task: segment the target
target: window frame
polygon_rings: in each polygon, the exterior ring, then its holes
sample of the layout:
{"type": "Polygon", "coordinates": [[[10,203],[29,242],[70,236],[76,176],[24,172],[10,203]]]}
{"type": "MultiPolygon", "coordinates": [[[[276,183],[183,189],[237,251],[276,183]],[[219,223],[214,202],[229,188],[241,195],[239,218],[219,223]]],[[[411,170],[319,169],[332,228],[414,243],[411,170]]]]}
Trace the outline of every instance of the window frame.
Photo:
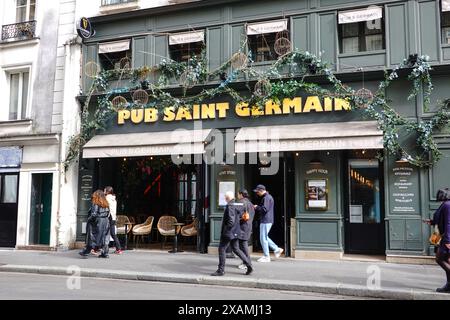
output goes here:
{"type": "Polygon", "coordinates": [[[440,12],[439,16],[440,22],[439,20],[440,38],[441,45],[450,45],[450,36],[448,37],[444,37],[444,28],[446,28],[448,29],[447,33],[450,33],[450,11],[442,11],[442,1],[439,1],[439,8],[440,12]],[[448,17],[448,24],[443,25],[444,19],[444,15],[447,15],[448,17]],[[445,43],[444,38],[448,40],[445,43]]]}
{"type": "MultiPolygon", "coordinates": [[[[252,59],[256,64],[260,64],[269,63],[277,60],[278,56],[276,52],[275,51],[274,45],[276,41],[276,38],[277,32],[272,32],[274,33],[268,33],[253,35],[247,35],[247,40],[248,42],[247,47],[252,53],[252,59]],[[253,50],[252,42],[251,39],[255,39],[256,44],[256,48],[259,49],[258,45],[259,37],[266,37],[269,35],[274,38],[272,42],[272,38],[269,43],[266,39],[267,44],[269,49],[268,51],[272,58],[267,60],[265,59],[261,61],[258,61],[257,56],[258,58],[258,50],[253,50]]],[[[261,56],[265,56],[264,52],[261,56]]],[[[289,24],[288,27],[289,29],[289,24]]]]}
{"type": "Polygon", "coordinates": [[[130,60],[130,70],[133,66],[133,57],[132,46],[130,42],[130,49],[125,51],[121,51],[105,53],[98,53],[98,58],[101,71],[110,71],[119,70],[121,69],[116,69],[115,65],[116,63],[120,63],[120,60],[126,57],[130,60]],[[117,60],[117,58],[114,63],[107,56],[110,54],[120,54],[118,53],[123,53],[126,55],[121,58],[117,60]],[[107,60],[113,65],[113,69],[105,69],[103,64],[102,57],[106,57],[107,60]]]}
{"type": "Polygon", "coordinates": [[[367,22],[375,20],[360,21],[352,23],[344,24],[339,24],[339,21],[337,21],[338,27],[338,43],[339,47],[338,49],[339,55],[348,55],[369,53],[386,50],[386,34],[385,21],[384,8],[383,13],[381,20],[381,31],[376,33],[371,34],[366,32],[366,26],[367,22]],[[371,50],[367,50],[367,45],[366,41],[368,36],[379,35],[381,34],[382,38],[382,45],[380,49],[371,50]],[[358,37],[358,51],[346,52],[344,50],[344,39],[353,38],[358,37]],[[352,25],[357,23],[358,30],[357,36],[348,36],[344,37],[344,25],[352,25]]]}
{"type": "Polygon", "coordinates": [[[6,83],[7,84],[8,100],[7,105],[6,103],[7,112],[4,113],[5,119],[0,119],[0,121],[16,121],[27,120],[30,114],[30,110],[31,92],[32,88],[31,84],[32,80],[32,76],[31,67],[22,67],[24,68],[5,69],[6,83]],[[11,77],[15,74],[19,74],[18,102],[17,103],[17,117],[14,119],[10,119],[11,103],[11,84],[11,77]],[[24,96],[23,92],[24,76],[25,73],[28,73],[28,89],[26,95],[26,99],[27,99],[25,107],[23,105],[23,100],[24,96]]]}
{"type": "Polygon", "coordinates": [[[15,2],[16,14],[16,18],[15,16],[16,23],[22,23],[32,21],[34,21],[36,17],[36,0],[26,0],[26,4],[24,5],[19,5],[20,0],[16,0],[15,2]],[[20,21],[18,14],[19,9],[23,9],[21,8],[25,8],[25,17],[24,21],[20,21]],[[31,12],[33,6],[33,19],[31,19],[31,12]]]}
{"type": "MultiPolygon", "coordinates": [[[[194,42],[181,44],[168,45],[168,52],[169,58],[173,61],[180,63],[188,63],[190,59],[191,59],[195,56],[197,57],[201,57],[202,50],[203,51],[206,47],[206,42],[204,41],[198,41],[194,42]],[[187,51],[188,55],[186,59],[176,59],[173,55],[174,52],[181,52],[183,51],[187,51]],[[199,52],[194,54],[192,54],[194,50],[190,49],[189,46],[194,45],[194,44],[199,46],[198,47],[199,52]],[[177,47],[181,47],[179,46],[186,46],[189,48],[185,49],[180,49],[176,50],[173,48],[177,47]]],[[[179,55],[182,57],[182,54],[179,55]]]]}

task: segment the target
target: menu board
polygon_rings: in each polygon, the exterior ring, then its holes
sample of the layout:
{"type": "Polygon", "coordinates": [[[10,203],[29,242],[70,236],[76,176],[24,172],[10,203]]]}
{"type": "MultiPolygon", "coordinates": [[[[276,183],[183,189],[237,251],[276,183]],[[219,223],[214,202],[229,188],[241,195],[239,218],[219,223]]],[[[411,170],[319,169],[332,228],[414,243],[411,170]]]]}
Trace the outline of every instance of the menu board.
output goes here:
{"type": "Polygon", "coordinates": [[[399,165],[392,168],[390,185],[391,193],[391,209],[392,213],[411,214],[411,213],[418,214],[420,209],[418,185],[419,185],[417,169],[411,165],[399,165]]]}

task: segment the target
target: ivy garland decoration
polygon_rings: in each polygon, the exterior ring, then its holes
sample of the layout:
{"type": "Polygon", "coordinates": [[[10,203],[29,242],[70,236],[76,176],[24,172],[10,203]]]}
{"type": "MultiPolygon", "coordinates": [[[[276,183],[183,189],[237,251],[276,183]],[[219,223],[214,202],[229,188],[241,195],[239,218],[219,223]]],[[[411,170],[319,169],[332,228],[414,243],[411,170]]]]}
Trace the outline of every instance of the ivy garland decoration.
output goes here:
{"type": "Polygon", "coordinates": [[[429,110],[430,98],[433,87],[430,74],[431,67],[428,62],[429,57],[412,55],[392,70],[386,71],[384,79],[380,82],[377,92],[371,97],[358,95],[356,91],[343,83],[335,76],[328,63],[308,52],[302,52],[297,49],[280,56],[267,70],[261,71],[252,66],[251,52],[243,50],[244,45],[229,61],[209,73],[205,49],[199,56],[192,56],[185,64],[163,59],[159,65],[151,68],[147,66],[133,69],[102,71],[95,77],[82,109],[80,133],[69,138],[67,155],[63,167],[67,171],[71,163],[77,159],[84,144],[95,135],[97,131],[106,129],[108,124],[117,111],[111,103],[111,98],[121,94],[125,95],[145,87],[152,99],[145,105],[128,102],[124,108],[140,108],[151,106],[160,109],[167,107],[189,107],[220,95],[228,95],[238,103],[244,103],[261,108],[270,100],[278,104],[285,98],[293,98],[299,90],[321,97],[332,97],[344,99],[350,102],[353,110],[362,110],[365,117],[377,121],[378,127],[383,133],[383,144],[388,154],[405,157],[409,163],[419,167],[430,167],[442,157],[432,133],[447,126],[450,120],[450,98],[440,102],[437,110],[430,119],[409,120],[402,116],[391,107],[386,97],[386,90],[393,81],[398,78],[401,70],[409,71],[408,78],[413,84],[407,100],[416,99],[422,91],[424,111],[429,110]],[[204,88],[196,95],[187,95],[187,87],[183,87],[183,95],[179,97],[174,96],[168,91],[171,79],[188,81],[197,85],[203,85],[219,76],[221,80],[216,87],[209,89],[204,88]],[[399,142],[399,132],[413,133],[417,135],[416,142],[422,152],[415,155],[408,152],[399,142]],[[244,97],[230,85],[241,76],[245,76],[247,87],[252,94],[248,97],[244,97]],[[332,86],[332,90],[325,89],[317,84],[308,82],[306,78],[313,75],[324,76],[332,86]],[[111,80],[116,80],[126,76],[131,82],[131,87],[108,89],[111,80]],[[89,112],[88,108],[94,93],[103,93],[98,100],[98,106],[92,116],[89,112]],[[237,55],[242,59],[244,54],[249,61],[238,68],[231,68],[237,55]],[[265,83],[265,90],[253,91],[248,82],[265,83]],[[159,77],[152,83],[146,80],[151,73],[159,77]],[[286,79],[286,69],[288,75],[290,79],[286,79]],[[231,69],[231,74],[225,73],[231,69]]]}

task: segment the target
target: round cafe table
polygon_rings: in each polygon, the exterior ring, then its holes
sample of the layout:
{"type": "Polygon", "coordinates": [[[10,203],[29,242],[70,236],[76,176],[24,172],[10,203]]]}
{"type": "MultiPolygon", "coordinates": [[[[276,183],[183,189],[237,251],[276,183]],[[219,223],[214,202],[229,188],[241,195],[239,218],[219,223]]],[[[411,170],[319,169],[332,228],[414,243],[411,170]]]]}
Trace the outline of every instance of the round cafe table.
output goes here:
{"type": "Polygon", "coordinates": [[[178,236],[180,232],[181,228],[181,227],[185,225],[185,223],[174,223],[173,226],[175,226],[175,236],[174,238],[173,249],[167,252],[172,253],[179,253],[184,251],[178,249],[178,236]]]}

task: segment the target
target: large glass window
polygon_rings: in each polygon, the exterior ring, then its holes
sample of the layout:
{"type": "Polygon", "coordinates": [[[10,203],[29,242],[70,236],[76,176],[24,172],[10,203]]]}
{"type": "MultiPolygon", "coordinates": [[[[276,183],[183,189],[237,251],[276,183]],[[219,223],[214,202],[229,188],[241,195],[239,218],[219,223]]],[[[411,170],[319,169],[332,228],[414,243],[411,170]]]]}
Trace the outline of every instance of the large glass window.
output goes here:
{"type": "Polygon", "coordinates": [[[276,33],[269,33],[265,34],[252,35],[248,36],[249,49],[251,50],[252,56],[252,60],[256,62],[272,61],[277,59],[278,56],[275,51],[274,46],[276,39],[276,33]]]}
{"type": "Polygon", "coordinates": [[[9,101],[9,115],[8,120],[19,120],[27,118],[27,109],[29,89],[29,71],[24,72],[10,73],[9,76],[9,90],[10,94],[9,101]]]}
{"type": "Polygon", "coordinates": [[[385,48],[384,31],[384,22],[383,17],[379,19],[352,23],[339,24],[340,49],[340,53],[353,53],[370,51],[381,50],[385,48]]]}
{"type": "Polygon", "coordinates": [[[178,176],[178,213],[180,217],[189,217],[187,216],[195,217],[196,213],[196,204],[197,182],[196,175],[193,171],[189,173],[180,173],[178,176]]]}
{"type": "Polygon", "coordinates": [[[35,20],[35,16],[36,0],[17,0],[16,5],[16,23],[31,21],[35,20]]]}
{"type": "Polygon", "coordinates": [[[442,11],[441,14],[441,38],[442,44],[450,44],[450,11],[442,11]]]}
{"type": "Polygon", "coordinates": [[[170,58],[175,61],[178,62],[186,62],[191,58],[195,56],[199,57],[204,47],[204,43],[202,42],[195,42],[191,43],[187,43],[183,44],[171,45],[169,46],[169,50],[170,58]]]}

